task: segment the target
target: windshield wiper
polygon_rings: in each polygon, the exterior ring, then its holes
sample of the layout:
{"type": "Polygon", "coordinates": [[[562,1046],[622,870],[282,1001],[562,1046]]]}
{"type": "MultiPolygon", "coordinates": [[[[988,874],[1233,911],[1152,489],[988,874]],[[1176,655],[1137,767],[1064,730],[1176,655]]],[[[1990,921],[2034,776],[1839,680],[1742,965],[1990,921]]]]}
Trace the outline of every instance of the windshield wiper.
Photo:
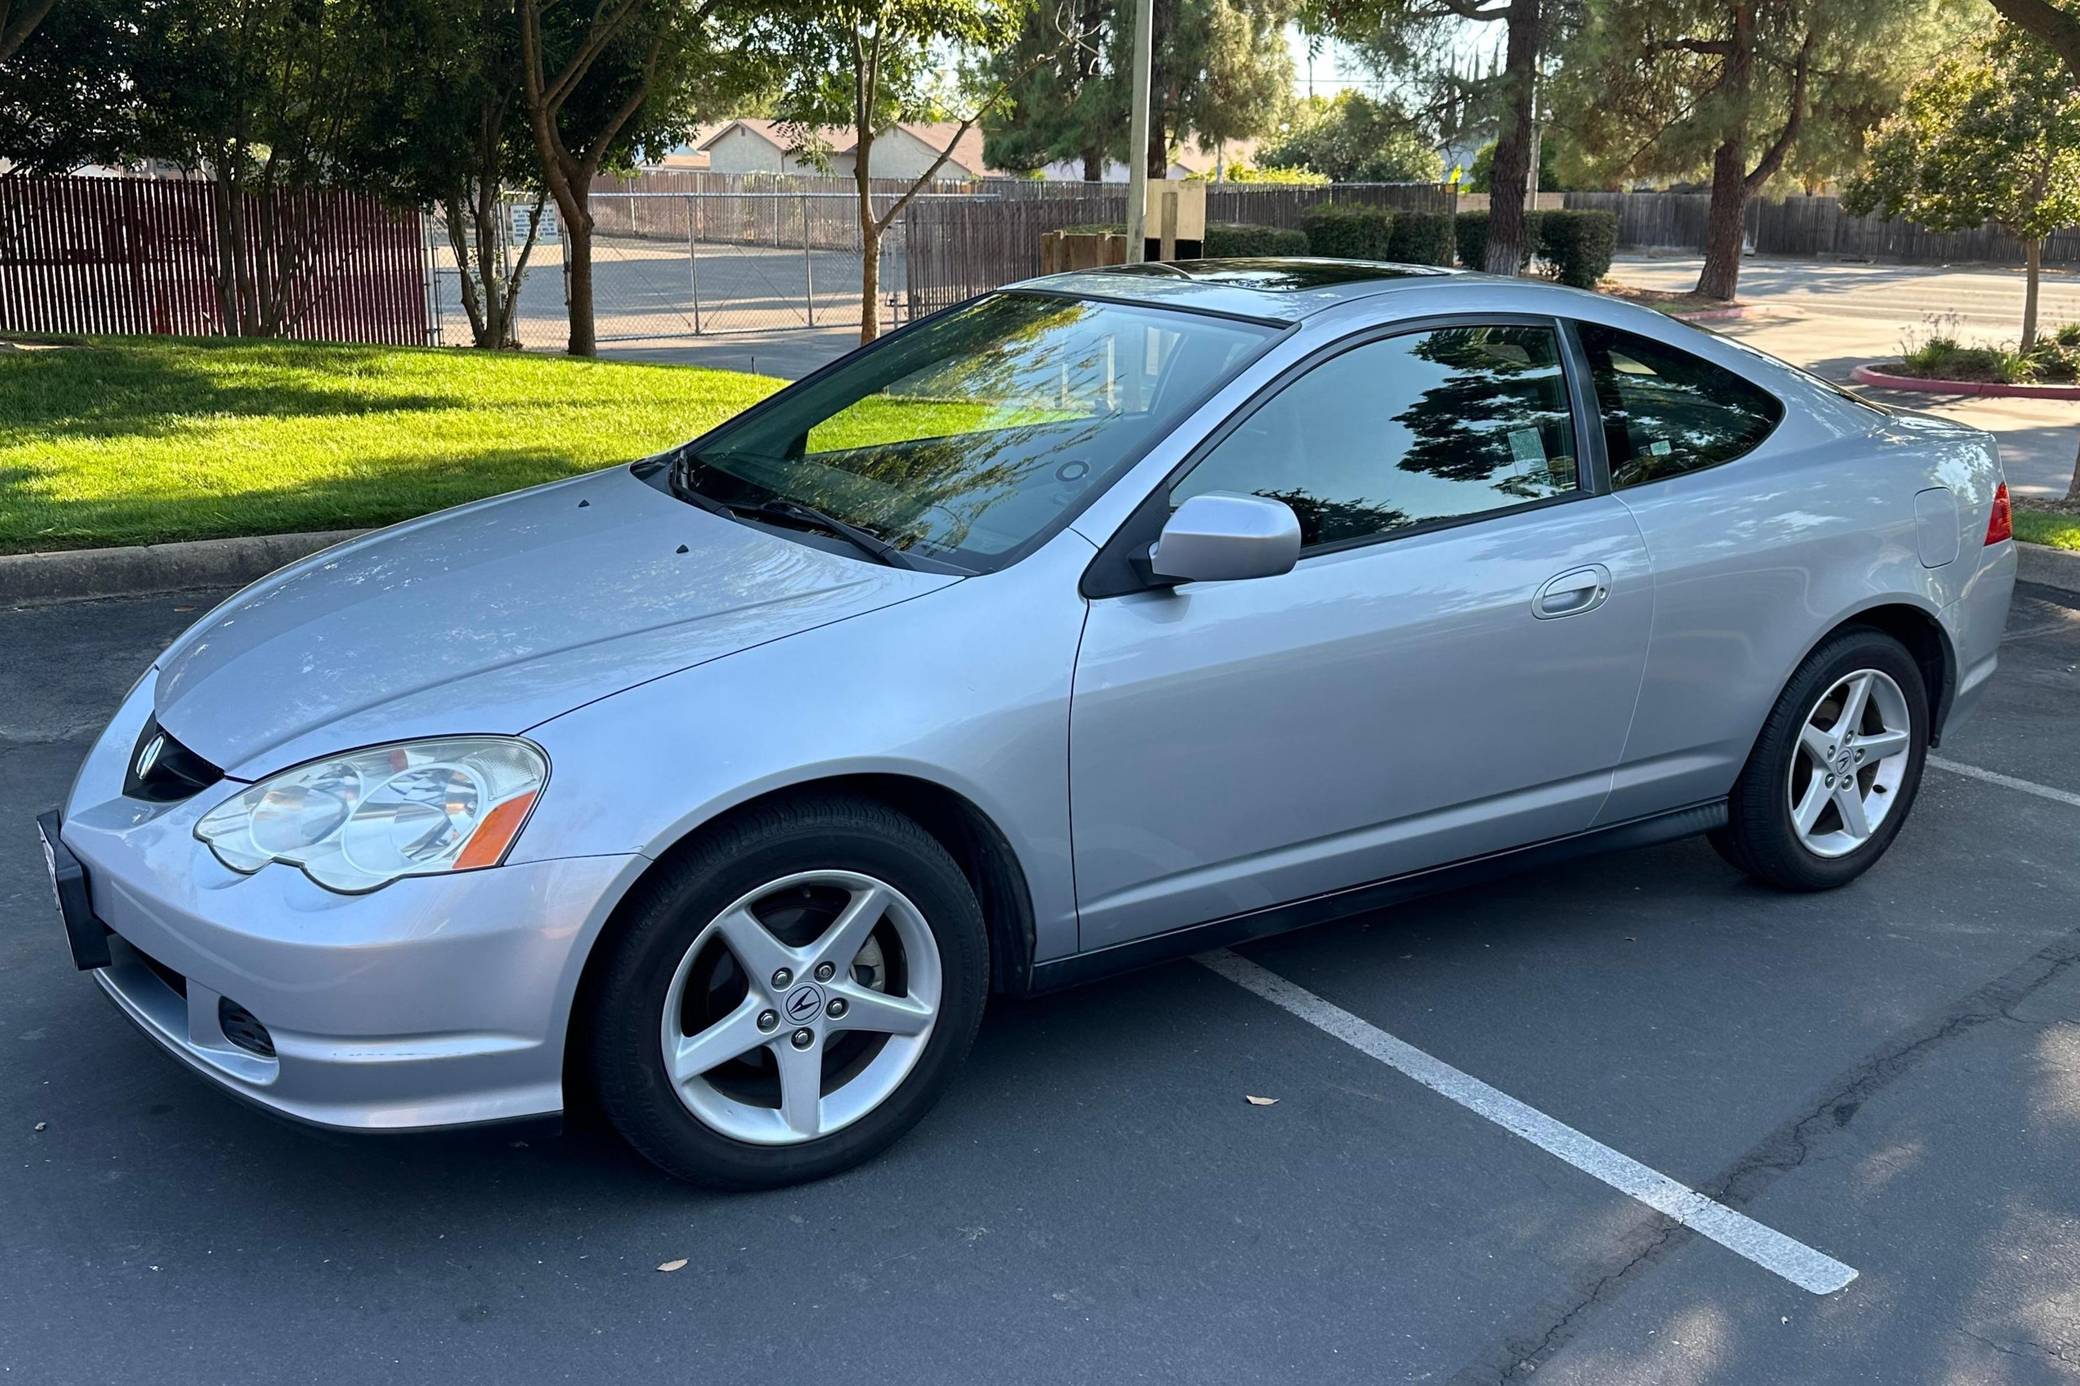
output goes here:
{"type": "Polygon", "coordinates": [[[672,460],[669,478],[672,489],[680,498],[716,514],[731,518],[763,518],[785,521],[845,540],[881,564],[915,571],[920,566],[905,552],[875,534],[801,502],[777,497],[754,503],[729,501],[708,495],[695,487],[687,473],[689,464],[698,460],[689,451],[672,460]]]}
{"type": "Polygon", "coordinates": [[[889,566],[913,570],[918,566],[905,552],[877,535],[806,504],[789,499],[775,498],[753,505],[737,505],[729,507],[736,513],[790,520],[846,540],[866,554],[889,566]]]}

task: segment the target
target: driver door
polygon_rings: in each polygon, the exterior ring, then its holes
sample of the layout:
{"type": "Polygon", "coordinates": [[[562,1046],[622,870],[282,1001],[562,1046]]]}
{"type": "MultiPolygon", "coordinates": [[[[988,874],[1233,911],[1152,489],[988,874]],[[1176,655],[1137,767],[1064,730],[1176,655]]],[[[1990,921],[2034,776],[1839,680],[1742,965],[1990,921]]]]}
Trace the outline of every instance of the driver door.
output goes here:
{"type": "Polygon", "coordinates": [[[1519,320],[1410,330],[1335,348],[1286,376],[1175,482],[1169,505],[1206,491],[1250,492],[1289,504],[1302,522],[1301,560],[1281,576],[1140,591],[1093,600],[1078,658],[1071,714],[1071,799],[1081,947],[1091,950],[1587,829],[1610,790],[1641,680],[1653,600],[1644,543],[1627,509],[1586,475],[1556,328],[1547,320],[1519,320]]]}

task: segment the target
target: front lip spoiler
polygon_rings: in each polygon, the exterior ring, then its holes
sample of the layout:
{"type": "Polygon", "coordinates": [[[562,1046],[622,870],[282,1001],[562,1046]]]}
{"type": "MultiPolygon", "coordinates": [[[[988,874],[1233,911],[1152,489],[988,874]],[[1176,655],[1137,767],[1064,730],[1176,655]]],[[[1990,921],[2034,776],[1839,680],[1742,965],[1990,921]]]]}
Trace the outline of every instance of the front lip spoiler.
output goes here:
{"type": "Polygon", "coordinates": [[[166,1038],[157,1025],[111,986],[103,985],[100,989],[115,1008],[153,1040],[155,1048],[183,1070],[204,1080],[205,1089],[234,1100],[238,1105],[305,1134],[339,1144],[389,1140],[434,1142],[442,1137],[492,1134],[558,1136],[566,1129],[566,1114],[560,1111],[423,1126],[368,1126],[331,1123],[274,1105],[221,1080],[166,1038]]]}

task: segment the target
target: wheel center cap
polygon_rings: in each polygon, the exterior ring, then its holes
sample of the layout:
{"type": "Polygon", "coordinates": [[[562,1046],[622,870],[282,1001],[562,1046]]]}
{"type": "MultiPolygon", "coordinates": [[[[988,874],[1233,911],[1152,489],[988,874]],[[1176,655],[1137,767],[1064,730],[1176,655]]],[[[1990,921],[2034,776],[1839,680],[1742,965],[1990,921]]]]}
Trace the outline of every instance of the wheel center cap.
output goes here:
{"type": "Polygon", "coordinates": [[[783,1012],[789,1024],[802,1025],[815,1020],[822,1014],[826,1002],[822,989],[813,983],[802,983],[788,992],[782,1003],[783,1012]]]}
{"type": "Polygon", "coordinates": [[[1847,773],[1852,763],[1852,756],[1846,752],[1837,757],[1836,766],[1838,773],[1847,773]]]}

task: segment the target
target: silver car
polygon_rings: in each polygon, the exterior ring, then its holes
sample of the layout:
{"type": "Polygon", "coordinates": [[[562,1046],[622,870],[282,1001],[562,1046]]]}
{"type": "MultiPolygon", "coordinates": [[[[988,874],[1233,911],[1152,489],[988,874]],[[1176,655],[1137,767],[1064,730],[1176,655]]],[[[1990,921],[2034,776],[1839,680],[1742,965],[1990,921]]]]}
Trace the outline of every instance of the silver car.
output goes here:
{"type": "Polygon", "coordinates": [[[1297,260],[1136,267],[1035,279],[916,322],[670,453],[406,523],[294,564],[231,598],[173,644],[129,693],[44,830],[75,959],[144,1031],[201,1075],[278,1113],[336,1129],[424,1128],[550,1116],[584,1100],[671,1174],[728,1186],[769,1185],[831,1173],[886,1147],[948,1088],[993,992],[1025,992],[1364,910],[1500,868],[1703,832],[1746,873],[1792,891],[1843,886],[1883,854],[1912,806],[1928,746],[1974,704],[1993,670],[2016,567],[1997,450],[1982,432],[1865,403],[1783,363],[1642,308],[1545,284],[1383,265],[1297,260]]]}

